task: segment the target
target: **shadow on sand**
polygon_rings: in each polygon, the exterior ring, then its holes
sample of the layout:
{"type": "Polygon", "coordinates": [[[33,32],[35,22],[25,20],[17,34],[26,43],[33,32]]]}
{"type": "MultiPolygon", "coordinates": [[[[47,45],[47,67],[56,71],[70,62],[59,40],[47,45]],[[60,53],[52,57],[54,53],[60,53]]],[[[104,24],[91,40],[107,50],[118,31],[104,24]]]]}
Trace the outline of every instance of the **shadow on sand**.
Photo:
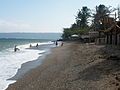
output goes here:
{"type": "Polygon", "coordinates": [[[87,68],[81,72],[79,72],[79,79],[86,80],[98,80],[104,76],[104,75],[108,75],[114,73],[118,71],[120,71],[120,62],[118,62],[114,60],[106,60],[104,61],[99,63],[95,65],[88,68],[87,68]]]}
{"type": "MultiPolygon", "coordinates": [[[[91,80],[96,81],[100,79],[103,79],[101,78],[105,75],[113,74],[119,71],[120,71],[120,57],[116,56],[115,55],[115,48],[114,50],[113,48],[114,52],[109,53],[111,52],[109,52],[110,48],[111,47],[106,46],[108,47],[104,47],[99,51],[102,51],[102,55],[106,56],[105,55],[107,56],[103,58],[106,60],[103,60],[103,61],[91,66],[80,72],[79,71],[79,75],[77,79],[73,80],[74,81],[81,79],[82,80],[91,80]]],[[[119,54],[117,53],[119,56],[120,54],[119,52],[119,54]]]]}

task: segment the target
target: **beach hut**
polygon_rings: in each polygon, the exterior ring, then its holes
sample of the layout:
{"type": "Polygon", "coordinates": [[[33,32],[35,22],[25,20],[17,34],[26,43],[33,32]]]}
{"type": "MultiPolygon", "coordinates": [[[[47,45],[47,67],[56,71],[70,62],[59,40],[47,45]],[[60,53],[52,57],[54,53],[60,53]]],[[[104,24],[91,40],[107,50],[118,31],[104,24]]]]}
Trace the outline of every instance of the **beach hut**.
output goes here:
{"type": "Polygon", "coordinates": [[[120,45],[120,21],[116,21],[112,26],[104,31],[104,32],[106,36],[106,44],[119,45],[120,45]]]}
{"type": "Polygon", "coordinates": [[[119,37],[120,25],[120,21],[116,21],[116,19],[109,17],[104,17],[101,21],[103,26],[102,29],[104,30],[98,30],[99,32],[99,36],[98,41],[101,45],[101,42],[103,44],[107,44],[118,45],[120,43],[119,39],[120,41],[119,37]]]}
{"type": "Polygon", "coordinates": [[[85,42],[83,43],[89,43],[89,40],[90,36],[88,35],[81,35],[81,39],[85,42]]]}
{"type": "Polygon", "coordinates": [[[99,32],[97,31],[90,31],[88,32],[89,36],[89,42],[95,42],[95,41],[99,36],[99,32]]]}

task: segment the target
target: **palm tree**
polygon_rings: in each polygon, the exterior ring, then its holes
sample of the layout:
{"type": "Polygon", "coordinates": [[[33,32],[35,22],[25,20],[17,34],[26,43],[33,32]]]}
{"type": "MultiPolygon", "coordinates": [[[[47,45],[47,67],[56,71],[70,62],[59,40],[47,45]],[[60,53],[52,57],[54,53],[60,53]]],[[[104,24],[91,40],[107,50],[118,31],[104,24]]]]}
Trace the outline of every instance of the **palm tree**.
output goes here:
{"type": "Polygon", "coordinates": [[[81,11],[80,9],[79,11],[76,18],[76,22],[78,26],[78,27],[83,28],[89,27],[88,26],[88,19],[90,16],[90,9],[89,9],[86,7],[82,7],[81,11]]]}
{"type": "Polygon", "coordinates": [[[102,24],[102,20],[106,17],[110,17],[108,16],[112,13],[110,12],[113,12],[117,9],[113,8],[111,9],[110,10],[111,6],[107,7],[104,5],[100,4],[99,6],[96,6],[96,12],[97,13],[93,14],[94,21],[93,19],[94,22],[95,28],[96,26],[95,30],[103,29],[104,27],[103,22],[102,24]]]}

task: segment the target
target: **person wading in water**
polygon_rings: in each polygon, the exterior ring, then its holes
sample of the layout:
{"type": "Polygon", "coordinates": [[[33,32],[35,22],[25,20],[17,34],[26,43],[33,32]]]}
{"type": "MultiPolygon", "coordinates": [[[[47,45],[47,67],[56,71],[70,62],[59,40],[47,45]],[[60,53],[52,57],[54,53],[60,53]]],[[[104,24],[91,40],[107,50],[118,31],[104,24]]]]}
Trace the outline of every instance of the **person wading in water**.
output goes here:
{"type": "Polygon", "coordinates": [[[15,53],[17,51],[21,49],[17,48],[17,45],[15,45],[14,50],[15,53]]]}

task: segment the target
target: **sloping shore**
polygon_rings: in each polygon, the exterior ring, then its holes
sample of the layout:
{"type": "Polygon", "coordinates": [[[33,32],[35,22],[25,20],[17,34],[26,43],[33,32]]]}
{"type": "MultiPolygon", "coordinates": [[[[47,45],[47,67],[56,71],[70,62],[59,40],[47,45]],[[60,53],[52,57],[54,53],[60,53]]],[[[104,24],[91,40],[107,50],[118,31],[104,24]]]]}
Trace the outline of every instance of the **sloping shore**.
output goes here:
{"type": "Polygon", "coordinates": [[[117,62],[113,60],[109,59],[107,59],[108,57],[107,53],[105,49],[105,46],[99,46],[92,44],[71,43],[65,43],[63,47],[58,47],[53,49],[51,54],[47,55],[47,56],[42,64],[36,68],[32,70],[23,77],[22,78],[17,80],[17,82],[11,85],[6,89],[9,90],[119,90],[119,82],[117,88],[116,85],[115,76],[114,74],[120,70],[119,68],[120,64],[117,62]]]}
{"type": "Polygon", "coordinates": [[[52,44],[48,45],[39,45],[38,47],[34,46],[33,46],[29,48],[26,49],[40,50],[39,56],[38,59],[24,63],[21,65],[21,68],[19,68],[16,74],[16,75],[11,78],[7,79],[10,80],[17,80],[23,77],[26,73],[40,65],[41,65],[43,60],[44,60],[45,56],[49,54],[51,51],[50,51],[52,47],[53,49],[54,45],[52,44]]]}

